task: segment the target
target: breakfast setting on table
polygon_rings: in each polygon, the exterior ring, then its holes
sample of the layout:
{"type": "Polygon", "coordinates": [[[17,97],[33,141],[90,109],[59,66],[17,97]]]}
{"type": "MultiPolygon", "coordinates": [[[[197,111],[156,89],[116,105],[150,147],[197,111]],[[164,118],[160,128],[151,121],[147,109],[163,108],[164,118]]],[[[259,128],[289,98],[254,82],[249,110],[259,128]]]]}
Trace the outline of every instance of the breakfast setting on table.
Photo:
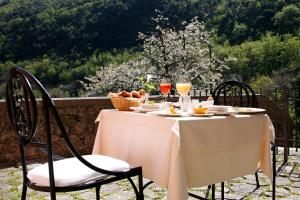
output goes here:
{"type": "Polygon", "coordinates": [[[168,78],[162,78],[159,85],[159,90],[164,99],[160,101],[148,100],[148,95],[143,88],[137,91],[134,90],[130,92],[126,91],[122,91],[117,93],[108,93],[111,98],[113,105],[117,110],[122,111],[131,111],[141,113],[146,113],[154,115],[164,116],[169,117],[186,117],[190,116],[197,117],[210,117],[215,115],[224,116],[240,114],[254,114],[265,113],[265,109],[249,107],[237,107],[225,105],[215,105],[213,97],[210,94],[205,101],[199,101],[199,99],[192,99],[189,95],[192,86],[188,76],[180,75],[175,85],[177,93],[179,94],[178,102],[168,102],[167,100],[172,88],[171,80],[168,78]]]}
{"type": "MultiPolygon", "coordinates": [[[[159,91],[162,95],[160,99],[153,97],[149,100],[149,91],[142,89],[135,91],[123,91],[116,93],[110,93],[111,100],[115,109],[102,110],[95,121],[99,123],[92,154],[99,154],[108,155],[126,161],[135,166],[143,166],[143,177],[168,190],[168,199],[181,200],[189,196],[188,188],[192,188],[212,185],[245,175],[254,174],[259,168],[271,181],[273,176],[271,165],[270,144],[274,139],[274,128],[264,108],[218,105],[226,102],[219,102],[220,95],[213,93],[203,101],[193,98],[189,95],[192,85],[188,76],[179,76],[174,85],[169,78],[162,78],[159,83],[159,91]],[[174,98],[169,97],[173,85],[179,95],[174,98]],[[175,102],[166,101],[171,99],[175,102]]],[[[248,96],[244,92],[241,96],[248,96]]]]}

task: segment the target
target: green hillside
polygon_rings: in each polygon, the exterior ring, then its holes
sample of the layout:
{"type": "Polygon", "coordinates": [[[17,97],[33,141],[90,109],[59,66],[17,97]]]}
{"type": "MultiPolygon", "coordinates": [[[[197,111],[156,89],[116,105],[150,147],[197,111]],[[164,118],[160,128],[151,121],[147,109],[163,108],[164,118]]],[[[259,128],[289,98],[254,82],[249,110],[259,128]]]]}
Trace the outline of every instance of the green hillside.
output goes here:
{"type": "Polygon", "coordinates": [[[245,81],[250,81],[252,77],[263,75],[271,76],[273,71],[290,71],[294,78],[298,78],[297,73],[299,69],[300,29],[300,0],[32,0],[28,1],[20,0],[0,0],[0,96],[3,96],[3,91],[5,79],[5,74],[10,67],[17,66],[25,67],[44,82],[50,88],[55,88],[56,96],[75,95],[80,95],[77,90],[77,81],[88,75],[93,74],[102,67],[110,63],[121,63],[137,56],[142,49],[140,42],[137,38],[138,32],[149,33],[155,30],[155,25],[151,19],[158,9],[163,16],[170,18],[168,26],[180,29],[182,21],[188,21],[197,16],[213,34],[212,41],[213,51],[221,58],[233,56],[239,60],[231,63],[245,81]],[[271,46],[266,46],[266,41],[269,41],[271,46]],[[71,92],[70,88],[76,90],[71,92]]]}

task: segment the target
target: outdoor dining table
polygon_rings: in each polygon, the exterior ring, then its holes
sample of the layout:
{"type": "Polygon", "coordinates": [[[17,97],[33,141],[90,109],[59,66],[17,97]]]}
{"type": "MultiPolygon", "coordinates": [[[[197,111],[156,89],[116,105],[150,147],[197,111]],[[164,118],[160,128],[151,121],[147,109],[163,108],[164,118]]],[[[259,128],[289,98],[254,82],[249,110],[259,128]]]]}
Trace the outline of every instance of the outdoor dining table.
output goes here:
{"type": "Polygon", "coordinates": [[[270,146],[270,142],[274,140],[274,129],[271,121],[267,114],[241,115],[218,116],[206,117],[167,117],[141,113],[119,111],[115,110],[102,110],[95,121],[99,123],[92,154],[100,154],[107,155],[124,160],[132,165],[142,166],[144,177],[154,182],[160,186],[168,189],[168,199],[173,200],[182,200],[188,198],[188,188],[200,187],[222,182],[238,177],[254,173],[260,168],[271,181],[272,176],[270,146]]]}

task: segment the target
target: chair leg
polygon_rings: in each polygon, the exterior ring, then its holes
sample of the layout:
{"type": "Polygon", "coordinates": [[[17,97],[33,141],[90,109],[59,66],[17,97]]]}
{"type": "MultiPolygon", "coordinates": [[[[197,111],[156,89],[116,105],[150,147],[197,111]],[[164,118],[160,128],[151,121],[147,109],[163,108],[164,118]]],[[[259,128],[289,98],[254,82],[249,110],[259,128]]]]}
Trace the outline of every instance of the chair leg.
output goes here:
{"type": "Polygon", "coordinates": [[[205,197],[207,199],[209,195],[209,192],[211,188],[211,185],[208,185],[205,197]]]}
{"type": "Polygon", "coordinates": [[[144,200],[144,195],[143,191],[144,189],[143,182],[143,178],[142,173],[138,175],[138,180],[139,184],[138,182],[139,186],[139,195],[137,197],[138,200],[144,200]]]}
{"type": "Polygon", "coordinates": [[[23,184],[22,193],[21,200],[26,200],[27,186],[24,181],[23,184]]]}
{"type": "Polygon", "coordinates": [[[50,192],[51,200],[56,200],[56,193],[54,192],[50,192]]]}
{"type": "Polygon", "coordinates": [[[96,189],[96,200],[100,200],[100,186],[96,186],[95,191],[96,189]]]}
{"type": "Polygon", "coordinates": [[[273,173],[272,188],[272,200],[275,200],[276,194],[276,189],[275,191],[276,187],[276,146],[274,145],[272,145],[273,161],[273,171],[272,169],[273,173]]]}
{"type": "Polygon", "coordinates": [[[153,183],[153,181],[151,181],[147,182],[144,186],[143,184],[143,190],[145,190],[149,185],[153,183]]]}
{"type": "Polygon", "coordinates": [[[215,200],[215,184],[213,184],[212,187],[212,200],[215,200]]]}
{"type": "Polygon", "coordinates": [[[221,200],[224,200],[224,182],[221,182],[221,200]]]}
{"type": "Polygon", "coordinates": [[[260,188],[260,185],[258,177],[258,172],[256,170],[255,174],[256,184],[256,189],[260,188]]]}

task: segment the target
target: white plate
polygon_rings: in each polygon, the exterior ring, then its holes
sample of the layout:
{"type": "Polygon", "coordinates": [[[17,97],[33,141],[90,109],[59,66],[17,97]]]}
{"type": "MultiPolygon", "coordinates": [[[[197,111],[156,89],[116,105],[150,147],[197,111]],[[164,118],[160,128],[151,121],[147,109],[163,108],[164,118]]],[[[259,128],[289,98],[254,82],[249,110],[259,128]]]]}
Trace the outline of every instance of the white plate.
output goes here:
{"type": "Polygon", "coordinates": [[[183,115],[179,114],[181,113],[175,114],[170,113],[165,110],[161,111],[156,111],[148,112],[148,114],[159,115],[159,116],[174,117],[179,117],[183,115]]]}
{"type": "Polygon", "coordinates": [[[216,105],[210,107],[208,107],[208,110],[212,112],[224,112],[224,113],[232,111],[233,107],[231,106],[216,105]]]}
{"type": "Polygon", "coordinates": [[[155,111],[159,111],[159,109],[152,109],[148,108],[150,109],[138,107],[129,107],[130,109],[136,112],[147,113],[148,112],[155,111]]]}
{"type": "Polygon", "coordinates": [[[208,113],[211,113],[215,115],[222,116],[226,116],[234,114],[238,114],[238,112],[234,111],[221,112],[219,111],[208,111],[208,113]]]}
{"type": "Polygon", "coordinates": [[[143,109],[148,109],[157,110],[161,109],[162,105],[161,103],[157,103],[149,104],[145,103],[147,104],[142,104],[140,107],[143,109]]]}
{"type": "Polygon", "coordinates": [[[240,107],[236,108],[236,110],[238,113],[239,114],[252,114],[265,113],[266,111],[265,109],[257,108],[240,107]]]}
{"type": "Polygon", "coordinates": [[[214,115],[214,113],[211,113],[199,114],[192,113],[191,116],[198,117],[209,117],[214,115]]]}

